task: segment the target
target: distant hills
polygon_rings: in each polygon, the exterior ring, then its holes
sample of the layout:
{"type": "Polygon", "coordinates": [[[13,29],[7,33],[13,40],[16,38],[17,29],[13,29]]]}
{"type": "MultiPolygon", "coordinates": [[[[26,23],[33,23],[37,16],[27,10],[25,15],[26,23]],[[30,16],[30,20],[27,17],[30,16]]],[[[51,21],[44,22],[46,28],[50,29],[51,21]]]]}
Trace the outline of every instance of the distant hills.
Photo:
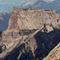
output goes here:
{"type": "Polygon", "coordinates": [[[0,31],[3,31],[7,29],[5,28],[7,28],[10,15],[10,13],[5,13],[7,12],[3,13],[0,13],[0,31]]]}

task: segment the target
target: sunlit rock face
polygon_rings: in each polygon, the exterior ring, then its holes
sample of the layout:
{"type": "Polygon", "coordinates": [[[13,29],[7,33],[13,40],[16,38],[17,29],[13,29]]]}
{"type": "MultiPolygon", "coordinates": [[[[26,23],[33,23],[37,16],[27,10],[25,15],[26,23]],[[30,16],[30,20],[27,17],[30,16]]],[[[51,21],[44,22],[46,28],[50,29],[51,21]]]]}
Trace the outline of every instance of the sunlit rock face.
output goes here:
{"type": "Polygon", "coordinates": [[[54,28],[55,26],[57,28],[60,22],[59,14],[57,13],[55,13],[57,12],[53,10],[49,10],[37,9],[24,9],[14,8],[11,15],[9,23],[8,29],[14,29],[15,27],[15,30],[18,29],[16,30],[21,29],[19,30],[26,29],[38,29],[45,24],[50,25],[52,24],[54,28]],[[17,25],[18,25],[18,26],[17,27],[17,25]]]}
{"type": "Polygon", "coordinates": [[[35,37],[34,39],[34,34],[31,38],[30,36],[34,33],[35,33],[35,31],[39,30],[42,26],[43,28],[41,31],[43,33],[44,32],[44,28],[45,28],[47,29],[47,32],[50,32],[54,30],[54,28],[58,28],[59,30],[60,24],[60,20],[58,12],[57,14],[56,11],[52,10],[37,9],[26,9],[14,8],[11,14],[9,21],[8,28],[7,27],[6,32],[5,30],[2,34],[2,40],[4,44],[5,44],[7,49],[8,49],[13,46],[15,46],[13,45],[17,43],[15,42],[21,42],[18,44],[25,43],[26,38],[29,38],[30,37],[29,41],[27,41],[28,43],[27,42],[28,45],[31,49],[33,54],[34,54],[37,48],[37,43],[35,37]]]}

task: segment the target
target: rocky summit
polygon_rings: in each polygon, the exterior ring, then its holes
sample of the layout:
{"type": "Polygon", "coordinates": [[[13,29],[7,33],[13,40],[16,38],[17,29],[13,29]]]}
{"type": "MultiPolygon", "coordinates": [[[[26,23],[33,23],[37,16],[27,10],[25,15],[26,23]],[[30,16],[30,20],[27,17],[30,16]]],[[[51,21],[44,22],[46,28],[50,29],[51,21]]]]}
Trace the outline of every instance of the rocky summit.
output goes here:
{"type": "Polygon", "coordinates": [[[14,60],[12,59],[17,60],[60,60],[59,56],[60,57],[59,53],[60,55],[60,50],[59,52],[60,47],[58,47],[58,49],[54,46],[57,46],[58,43],[60,43],[60,17],[59,12],[58,14],[55,10],[51,10],[37,9],[25,9],[17,8],[13,8],[13,12],[12,10],[11,15],[9,21],[8,26],[6,30],[2,32],[0,32],[0,42],[1,40],[0,45],[0,51],[1,49],[0,54],[0,60],[3,60],[1,59],[6,60],[4,59],[9,60],[14,60]],[[55,50],[56,49],[58,50],[55,50]]]}

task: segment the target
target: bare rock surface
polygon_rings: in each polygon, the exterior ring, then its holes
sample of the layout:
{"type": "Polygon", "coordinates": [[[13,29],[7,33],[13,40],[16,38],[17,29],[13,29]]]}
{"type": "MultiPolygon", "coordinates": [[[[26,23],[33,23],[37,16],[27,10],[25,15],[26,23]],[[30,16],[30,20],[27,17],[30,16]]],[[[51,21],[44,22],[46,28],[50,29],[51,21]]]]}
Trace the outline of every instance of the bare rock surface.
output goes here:
{"type": "MultiPolygon", "coordinates": [[[[50,32],[54,30],[54,28],[56,28],[60,29],[60,17],[59,19],[60,15],[57,13],[55,13],[57,12],[53,10],[49,10],[37,9],[24,9],[14,8],[11,14],[9,21],[8,28],[7,27],[6,32],[5,30],[2,34],[2,41],[4,45],[5,43],[6,48],[9,49],[10,47],[13,48],[17,46],[14,46],[18,41],[20,46],[21,43],[25,43],[26,38],[30,38],[31,39],[26,39],[30,41],[29,42],[25,44],[28,44],[30,47],[33,53],[34,53],[37,47],[37,43],[35,39],[35,38],[32,38],[33,37],[35,36],[34,35],[31,37],[30,37],[32,34],[36,32],[36,31],[40,29],[42,33],[43,32],[44,32],[45,27],[47,30],[47,32],[50,32]],[[41,29],[39,28],[44,27],[41,29]]],[[[54,54],[52,51],[52,56],[54,54]]],[[[50,59],[50,60],[52,60],[52,59],[49,58],[49,59],[48,60],[50,59]]],[[[55,59],[54,57],[53,60],[56,60],[55,59]]],[[[58,51],[60,49],[56,50],[58,51]]],[[[58,53],[58,52],[55,53],[59,54],[58,53]]],[[[50,56],[49,54],[48,56],[50,56]]]]}

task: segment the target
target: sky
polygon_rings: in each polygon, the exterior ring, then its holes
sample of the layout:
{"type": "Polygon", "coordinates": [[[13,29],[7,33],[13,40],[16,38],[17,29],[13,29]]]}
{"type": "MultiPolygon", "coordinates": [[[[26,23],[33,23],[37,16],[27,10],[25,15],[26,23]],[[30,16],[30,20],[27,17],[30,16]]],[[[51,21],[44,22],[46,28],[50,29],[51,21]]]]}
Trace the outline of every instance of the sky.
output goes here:
{"type": "Polygon", "coordinates": [[[56,9],[58,12],[60,9],[60,0],[0,0],[0,12],[7,12],[12,11],[12,8],[16,6],[22,8],[32,8],[30,7],[39,8],[50,9],[48,8],[52,9],[56,9]]]}

